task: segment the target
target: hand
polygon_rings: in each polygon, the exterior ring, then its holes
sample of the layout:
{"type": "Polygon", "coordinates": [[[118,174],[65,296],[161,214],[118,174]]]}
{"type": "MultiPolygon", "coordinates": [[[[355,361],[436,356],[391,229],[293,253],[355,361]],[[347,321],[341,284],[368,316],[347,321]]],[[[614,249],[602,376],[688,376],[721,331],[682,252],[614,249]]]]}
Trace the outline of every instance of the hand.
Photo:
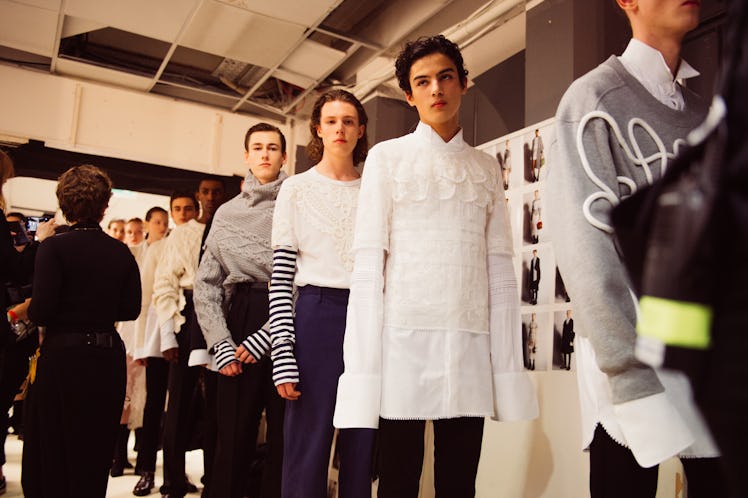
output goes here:
{"type": "Polygon", "coordinates": [[[17,320],[28,320],[28,309],[30,304],[31,298],[27,298],[24,302],[17,305],[9,309],[17,316],[17,320]]]}
{"type": "Polygon", "coordinates": [[[137,365],[143,366],[147,366],[147,358],[140,358],[134,360],[137,365]]]}
{"type": "Polygon", "coordinates": [[[234,355],[240,362],[245,363],[257,363],[257,359],[242,345],[239,345],[234,355]]]}
{"type": "Polygon", "coordinates": [[[232,362],[227,365],[219,370],[220,374],[231,377],[239,375],[242,373],[242,367],[240,363],[236,362],[232,362]]]}
{"type": "Polygon", "coordinates": [[[40,242],[54,235],[55,235],[55,229],[58,228],[54,218],[49,220],[38,224],[36,233],[36,237],[40,242]]]}
{"type": "Polygon", "coordinates": [[[301,393],[296,390],[296,383],[292,383],[284,383],[276,386],[279,395],[283,398],[289,400],[296,400],[300,397],[301,393]]]}
{"type": "Polygon", "coordinates": [[[162,352],[163,357],[169,362],[172,363],[177,363],[179,358],[179,352],[178,348],[174,347],[176,348],[171,348],[166,350],[162,352]]]}

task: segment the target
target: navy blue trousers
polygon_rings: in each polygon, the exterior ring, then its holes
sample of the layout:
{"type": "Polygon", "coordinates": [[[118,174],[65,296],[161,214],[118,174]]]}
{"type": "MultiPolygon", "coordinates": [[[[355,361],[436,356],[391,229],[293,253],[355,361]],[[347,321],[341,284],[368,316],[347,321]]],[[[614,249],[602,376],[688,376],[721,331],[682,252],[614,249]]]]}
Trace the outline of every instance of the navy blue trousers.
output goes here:
{"type": "MultiPolygon", "coordinates": [[[[343,371],[343,343],[349,290],[325,288],[306,285],[300,288],[295,310],[295,355],[299,371],[300,381],[297,388],[301,393],[299,400],[287,401],[284,426],[284,452],[282,494],[283,498],[323,498],[327,496],[327,473],[334,430],[332,423],[336,398],[338,380],[343,371]]],[[[339,431],[337,446],[340,459],[339,498],[371,498],[371,475],[375,429],[345,429],[339,431]]]]}

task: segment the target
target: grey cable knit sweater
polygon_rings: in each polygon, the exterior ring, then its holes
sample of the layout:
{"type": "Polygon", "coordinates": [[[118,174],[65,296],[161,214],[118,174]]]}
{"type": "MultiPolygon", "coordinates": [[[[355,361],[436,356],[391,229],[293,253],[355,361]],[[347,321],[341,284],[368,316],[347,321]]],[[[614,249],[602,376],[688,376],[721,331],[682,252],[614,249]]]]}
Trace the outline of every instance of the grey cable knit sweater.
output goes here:
{"type": "Polygon", "coordinates": [[[209,349],[223,340],[231,340],[231,335],[226,323],[226,311],[231,300],[232,290],[236,284],[250,282],[269,282],[271,274],[273,253],[270,244],[271,230],[276,197],[287,175],[282,172],[277,180],[263,185],[250,173],[246,177],[242,192],[219,208],[215,215],[210,232],[205,243],[205,250],[195,278],[194,291],[195,310],[209,349]]]}

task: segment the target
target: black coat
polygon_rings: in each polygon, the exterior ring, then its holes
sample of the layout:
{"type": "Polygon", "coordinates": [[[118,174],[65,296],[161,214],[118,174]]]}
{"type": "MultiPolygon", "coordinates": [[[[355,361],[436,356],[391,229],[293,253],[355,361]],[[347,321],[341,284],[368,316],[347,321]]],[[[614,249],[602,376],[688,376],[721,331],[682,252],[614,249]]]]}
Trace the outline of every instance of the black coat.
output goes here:
{"type": "Polygon", "coordinates": [[[112,330],[116,321],[134,320],[139,315],[141,306],[141,291],[139,271],[135,259],[125,244],[107,235],[95,224],[80,224],[73,227],[70,232],[47,239],[39,247],[36,260],[32,299],[29,309],[29,316],[36,324],[48,327],[48,334],[57,331],[95,331],[112,330]]]}
{"type": "MultiPolygon", "coordinates": [[[[7,283],[13,283],[18,280],[20,265],[20,256],[13,246],[8,223],[4,213],[0,208],[0,307],[3,313],[5,313],[9,305],[7,298],[7,283]]],[[[0,347],[3,347],[14,340],[8,321],[3,317],[0,321],[0,347]]]]}

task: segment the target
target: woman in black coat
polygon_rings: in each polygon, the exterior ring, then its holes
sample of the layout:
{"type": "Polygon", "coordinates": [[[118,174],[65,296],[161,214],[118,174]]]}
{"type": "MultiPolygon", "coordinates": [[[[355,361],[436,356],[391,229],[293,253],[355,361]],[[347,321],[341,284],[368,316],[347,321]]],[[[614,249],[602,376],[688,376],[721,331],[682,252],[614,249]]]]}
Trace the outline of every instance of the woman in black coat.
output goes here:
{"type": "Polygon", "coordinates": [[[116,321],[134,320],[140,312],[141,296],[138,266],[127,246],[105,234],[99,225],[111,196],[111,182],[106,174],[94,166],[85,165],[70,168],[58,179],[57,196],[61,210],[71,225],[70,231],[44,241],[38,249],[29,315],[33,322],[46,328],[25,415],[25,440],[23,458],[22,483],[25,497],[86,498],[101,498],[105,496],[114,445],[125,394],[126,375],[124,346],[114,327],[116,321]]]}

